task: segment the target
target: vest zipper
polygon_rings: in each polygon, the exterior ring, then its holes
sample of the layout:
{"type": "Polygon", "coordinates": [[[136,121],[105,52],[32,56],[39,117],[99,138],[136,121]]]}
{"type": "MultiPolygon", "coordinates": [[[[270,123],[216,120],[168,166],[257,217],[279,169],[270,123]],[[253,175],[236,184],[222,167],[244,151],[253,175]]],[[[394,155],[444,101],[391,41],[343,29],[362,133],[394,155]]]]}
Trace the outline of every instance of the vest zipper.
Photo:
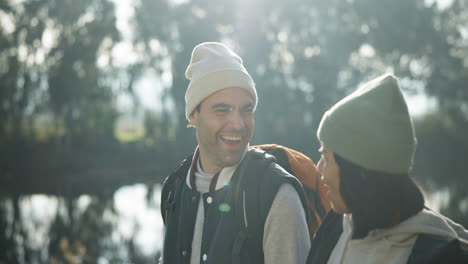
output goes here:
{"type": "Polygon", "coordinates": [[[249,227],[248,226],[248,224],[246,212],[246,208],[245,201],[246,203],[245,195],[245,191],[243,191],[243,206],[244,220],[245,228],[249,227]]]}
{"type": "MultiPolygon", "coordinates": [[[[169,210],[168,206],[166,206],[165,211],[166,211],[165,216],[165,221],[167,227],[168,221],[168,216],[169,210]]],[[[170,191],[168,195],[167,201],[169,201],[170,203],[171,199],[172,191],[170,191]]]]}

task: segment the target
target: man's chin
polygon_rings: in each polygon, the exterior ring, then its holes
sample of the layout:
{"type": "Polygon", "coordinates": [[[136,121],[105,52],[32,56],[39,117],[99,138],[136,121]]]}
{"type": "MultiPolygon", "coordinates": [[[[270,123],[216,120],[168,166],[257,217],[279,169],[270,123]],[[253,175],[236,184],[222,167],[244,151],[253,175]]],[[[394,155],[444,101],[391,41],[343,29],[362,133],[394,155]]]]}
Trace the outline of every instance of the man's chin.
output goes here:
{"type": "Polygon", "coordinates": [[[239,152],[241,153],[231,154],[230,154],[224,157],[224,162],[226,167],[230,167],[234,166],[240,162],[242,157],[243,152],[239,152]]]}

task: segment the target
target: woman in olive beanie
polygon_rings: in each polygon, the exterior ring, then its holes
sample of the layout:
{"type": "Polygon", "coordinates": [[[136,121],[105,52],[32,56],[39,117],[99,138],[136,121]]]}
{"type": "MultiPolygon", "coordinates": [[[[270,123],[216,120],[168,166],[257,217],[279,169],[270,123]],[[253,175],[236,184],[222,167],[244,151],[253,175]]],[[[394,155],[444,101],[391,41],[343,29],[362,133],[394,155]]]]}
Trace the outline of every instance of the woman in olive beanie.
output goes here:
{"type": "Polygon", "coordinates": [[[318,164],[324,185],[328,188],[327,194],[333,209],[327,216],[317,232],[308,259],[308,263],[451,263],[468,263],[468,254],[465,243],[468,233],[464,228],[445,217],[424,207],[424,198],[419,188],[409,176],[416,147],[414,127],[396,77],[387,73],[367,83],[340,101],[324,114],[317,132],[321,145],[321,158],[318,164]]]}

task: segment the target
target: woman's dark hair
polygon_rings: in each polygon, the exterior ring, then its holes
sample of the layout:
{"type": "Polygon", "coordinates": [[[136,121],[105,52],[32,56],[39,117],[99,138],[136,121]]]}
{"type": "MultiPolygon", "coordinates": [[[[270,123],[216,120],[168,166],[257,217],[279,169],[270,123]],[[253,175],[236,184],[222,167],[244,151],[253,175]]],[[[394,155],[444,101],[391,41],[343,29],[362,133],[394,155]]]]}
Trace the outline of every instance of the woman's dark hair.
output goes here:
{"type": "Polygon", "coordinates": [[[397,224],[420,212],[424,206],[424,198],[421,191],[408,174],[394,174],[366,169],[362,167],[344,159],[335,153],[335,159],[340,169],[340,187],[341,195],[353,218],[353,238],[362,238],[368,235],[370,231],[381,228],[388,228],[397,224]]]}

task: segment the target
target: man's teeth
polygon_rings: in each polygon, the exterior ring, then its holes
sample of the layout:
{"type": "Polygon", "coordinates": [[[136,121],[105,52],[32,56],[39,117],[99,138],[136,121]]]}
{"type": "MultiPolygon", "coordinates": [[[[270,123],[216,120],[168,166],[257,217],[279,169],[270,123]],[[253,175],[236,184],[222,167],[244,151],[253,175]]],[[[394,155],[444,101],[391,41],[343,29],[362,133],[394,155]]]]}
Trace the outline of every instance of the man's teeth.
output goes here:
{"type": "Polygon", "coordinates": [[[241,139],[241,137],[233,136],[223,136],[221,137],[223,140],[234,141],[240,141],[241,139]]]}

